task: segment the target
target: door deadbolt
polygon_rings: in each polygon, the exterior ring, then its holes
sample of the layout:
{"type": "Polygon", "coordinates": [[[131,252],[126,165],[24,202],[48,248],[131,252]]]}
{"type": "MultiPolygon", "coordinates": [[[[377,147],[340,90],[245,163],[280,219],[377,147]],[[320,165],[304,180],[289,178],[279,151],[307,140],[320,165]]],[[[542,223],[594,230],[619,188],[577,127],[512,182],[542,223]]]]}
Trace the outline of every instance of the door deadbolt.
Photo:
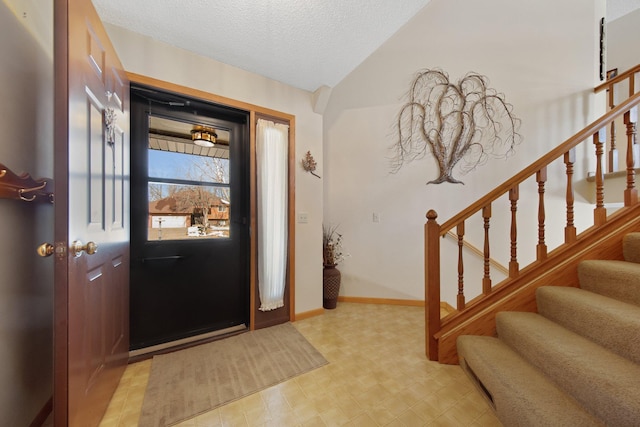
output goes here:
{"type": "Polygon", "coordinates": [[[98,249],[97,244],[91,241],[85,244],[78,240],[73,242],[70,248],[71,253],[76,257],[81,256],[83,251],[87,253],[87,255],[92,255],[96,253],[98,249]]]}

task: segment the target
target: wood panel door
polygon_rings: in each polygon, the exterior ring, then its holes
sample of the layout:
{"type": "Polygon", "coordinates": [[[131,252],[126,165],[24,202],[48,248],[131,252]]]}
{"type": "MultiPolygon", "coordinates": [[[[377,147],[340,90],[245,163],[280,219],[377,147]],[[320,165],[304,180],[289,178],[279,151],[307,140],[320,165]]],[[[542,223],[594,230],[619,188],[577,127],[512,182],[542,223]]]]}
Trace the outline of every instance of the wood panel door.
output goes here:
{"type": "Polygon", "coordinates": [[[55,174],[54,356],[54,420],[56,426],[95,426],[99,424],[128,360],[129,334],[128,315],[129,269],[129,83],[90,0],[55,0],[54,66],[55,70],[55,174]]]}

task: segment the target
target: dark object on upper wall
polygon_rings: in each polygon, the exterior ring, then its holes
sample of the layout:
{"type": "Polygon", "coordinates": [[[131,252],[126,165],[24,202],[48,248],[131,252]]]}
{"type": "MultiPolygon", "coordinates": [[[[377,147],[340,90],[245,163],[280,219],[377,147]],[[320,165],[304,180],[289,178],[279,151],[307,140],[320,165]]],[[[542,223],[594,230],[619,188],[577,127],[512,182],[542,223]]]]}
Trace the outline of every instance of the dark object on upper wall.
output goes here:
{"type": "Polygon", "coordinates": [[[605,21],[604,17],[600,19],[599,32],[599,77],[602,82],[605,78],[605,21]]]}
{"type": "Polygon", "coordinates": [[[436,184],[445,182],[463,183],[453,177],[453,169],[462,159],[461,170],[463,174],[486,162],[489,157],[507,157],[514,152],[514,148],[522,139],[518,131],[520,120],[513,114],[511,105],[506,102],[503,95],[488,87],[488,78],[473,72],[468,73],[456,83],[450,82],[448,74],[438,69],[419,71],[412,83],[408,95],[408,100],[402,107],[397,119],[398,138],[393,147],[392,172],[397,172],[404,163],[419,159],[431,153],[436,160],[439,170],[438,178],[429,182],[436,184]]]}

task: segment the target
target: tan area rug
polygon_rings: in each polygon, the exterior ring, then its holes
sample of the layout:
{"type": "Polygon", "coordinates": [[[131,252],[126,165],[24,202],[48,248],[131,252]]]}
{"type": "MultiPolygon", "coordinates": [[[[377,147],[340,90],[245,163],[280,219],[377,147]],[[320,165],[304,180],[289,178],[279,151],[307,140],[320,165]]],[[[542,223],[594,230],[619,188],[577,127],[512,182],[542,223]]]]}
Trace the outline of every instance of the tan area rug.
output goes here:
{"type": "Polygon", "coordinates": [[[180,422],[324,365],[329,362],[289,323],[245,333],[188,349],[154,357],[138,426],[169,426],[180,422]]]}

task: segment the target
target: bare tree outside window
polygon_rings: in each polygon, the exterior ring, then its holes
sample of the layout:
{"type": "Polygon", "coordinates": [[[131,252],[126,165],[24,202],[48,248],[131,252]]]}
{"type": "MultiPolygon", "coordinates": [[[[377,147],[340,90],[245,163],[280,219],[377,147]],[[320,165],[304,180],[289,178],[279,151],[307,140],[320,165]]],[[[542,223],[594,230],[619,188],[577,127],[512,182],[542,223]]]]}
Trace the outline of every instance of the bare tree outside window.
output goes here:
{"type": "Polygon", "coordinates": [[[229,237],[230,230],[229,223],[231,205],[230,196],[229,159],[150,149],[148,194],[149,198],[149,223],[148,240],[171,240],[189,238],[222,238],[229,237]]]}
{"type": "Polygon", "coordinates": [[[413,80],[408,96],[408,100],[402,107],[397,119],[397,141],[393,144],[392,172],[397,173],[403,164],[425,157],[429,153],[433,154],[439,169],[439,177],[427,183],[439,184],[444,182],[463,183],[453,176],[453,169],[460,162],[460,173],[464,174],[487,162],[490,157],[503,158],[513,154],[514,148],[522,139],[518,131],[521,122],[513,113],[512,105],[506,102],[503,95],[488,87],[488,78],[479,74],[470,72],[456,83],[451,83],[447,73],[437,69],[420,71],[413,80]]]}
{"type": "MultiPolygon", "coordinates": [[[[199,157],[198,161],[194,161],[187,175],[190,178],[195,180],[229,184],[229,160],[215,157],[199,157]]],[[[228,201],[230,196],[228,187],[217,187],[215,190],[215,196],[228,201]]]]}
{"type": "Polygon", "coordinates": [[[148,189],[149,187],[149,201],[157,201],[165,197],[163,193],[163,186],[160,184],[149,184],[148,189]]]}

